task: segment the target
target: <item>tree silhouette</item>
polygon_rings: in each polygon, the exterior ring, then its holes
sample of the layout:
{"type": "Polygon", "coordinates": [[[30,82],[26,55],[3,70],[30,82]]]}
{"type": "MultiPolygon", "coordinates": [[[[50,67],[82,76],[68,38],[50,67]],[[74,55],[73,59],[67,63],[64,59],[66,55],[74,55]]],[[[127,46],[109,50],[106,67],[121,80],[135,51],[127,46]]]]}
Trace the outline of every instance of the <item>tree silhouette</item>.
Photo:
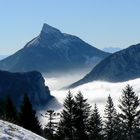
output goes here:
{"type": "Polygon", "coordinates": [[[105,109],[104,113],[105,111],[104,119],[105,117],[104,123],[104,127],[105,139],[108,140],[116,140],[119,134],[117,133],[121,131],[117,131],[119,130],[119,123],[121,122],[119,122],[117,113],[115,108],[114,105],[113,101],[110,95],[109,94],[105,108],[105,109]]]}
{"type": "Polygon", "coordinates": [[[121,111],[120,118],[123,124],[124,137],[128,140],[135,140],[135,138],[137,135],[137,131],[139,131],[139,127],[140,123],[139,124],[140,119],[139,121],[140,115],[140,108],[139,110],[140,101],[138,97],[133,90],[133,88],[129,85],[127,85],[123,90],[121,98],[119,101],[120,103],[118,107],[119,107],[121,111]]]}
{"type": "Polygon", "coordinates": [[[82,140],[87,140],[88,136],[88,123],[90,112],[90,110],[91,106],[87,103],[87,99],[84,99],[84,98],[81,92],[80,92],[75,96],[75,100],[74,115],[74,122],[75,134],[75,138],[78,140],[84,139],[82,140]]]}
{"type": "Polygon", "coordinates": [[[17,122],[17,112],[15,106],[14,106],[11,98],[9,97],[11,96],[8,96],[5,101],[4,104],[4,119],[11,122],[17,122]]]}
{"type": "Polygon", "coordinates": [[[92,139],[97,140],[103,140],[103,132],[102,125],[103,127],[102,123],[102,120],[98,111],[98,109],[95,103],[94,110],[92,112],[89,122],[89,140],[94,140],[92,139]]]}
{"type": "Polygon", "coordinates": [[[74,105],[74,99],[72,94],[69,90],[69,92],[65,100],[64,101],[63,107],[64,107],[61,113],[60,117],[60,121],[58,126],[58,130],[57,134],[60,139],[64,139],[73,140],[74,138],[74,123],[73,125],[74,121],[74,113],[73,111],[75,103],[74,105]]]}
{"type": "Polygon", "coordinates": [[[48,139],[54,139],[55,137],[55,133],[57,126],[58,122],[57,124],[56,119],[60,119],[58,118],[59,114],[60,113],[55,113],[53,109],[52,111],[51,108],[49,111],[48,109],[44,115],[40,114],[48,120],[48,122],[44,129],[44,137],[48,139]]]}
{"type": "Polygon", "coordinates": [[[27,129],[32,131],[38,134],[42,134],[41,133],[40,125],[36,116],[36,111],[32,108],[32,104],[31,104],[29,99],[27,95],[25,95],[23,101],[23,103],[20,109],[19,118],[19,120],[22,126],[27,129]]]}

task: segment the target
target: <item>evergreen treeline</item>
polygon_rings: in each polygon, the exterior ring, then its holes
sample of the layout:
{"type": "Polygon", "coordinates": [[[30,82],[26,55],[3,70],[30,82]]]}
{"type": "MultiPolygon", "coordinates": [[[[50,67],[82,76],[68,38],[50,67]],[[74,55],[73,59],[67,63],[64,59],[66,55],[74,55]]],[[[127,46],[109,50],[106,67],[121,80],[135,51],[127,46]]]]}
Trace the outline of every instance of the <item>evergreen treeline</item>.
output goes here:
{"type": "Polygon", "coordinates": [[[92,111],[90,104],[88,104],[87,99],[84,99],[83,95],[79,92],[74,98],[71,92],[69,92],[64,102],[63,109],[61,113],[60,120],[57,129],[54,134],[55,135],[55,139],[62,140],[140,140],[140,101],[138,97],[133,90],[133,88],[129,85],[127,85],[123,90],[121,98],[119,100],[119,114],[116,110],[112,99],[110,95],[108,96],[107,101],[105,106],[104,115],[102,119],[101,117],[96,103],[92,111]]]}
{"type": "Polygon", "coordinates": [[[40,125],[37,119],[35,110],[33,110],[32,106],[29,99],[27,95],[24,96],[22,107],[21,105],[20,111],[17,112],[9,96],[4,103],[2,101],[1,104],[5,107],[0,106],[1,114],[0,112],[1,117],[7,120],[12,121],[17,121],[17,123],[25,128],[30,130],[45,137],[49,140],[140,140],[140,101],[138,97],[135,93],[130,85],[127,85],[123,90],[119,102],[118,109],[119,107],[119,113],[115,108],[113,101],[110,95],[108,96],[104,111],[104,115],[102,118],[99,112],[96,103],[92,109],[86,98],[84,98],[81,92],[80,92],[75,96],[69,91],[67,96],[64,101],[63,106],[63,111],[59,114],[55,113],[54,110],[48,110],[45,114],[48,120],[48,123],[42,133],[40,125]],[[59,122],[56,123],[55,119],[59,115],[59,122]]]}
{"type": "Polygon", "coordinates": [[[11,99],[9,95],[5,100],[0,102],[1,107],[0,108],[0,118],[3,120],[8,121],[12,123],[14,123],[23,127],[26,129],[30,130],[31,131],[40,135],[41,135],[41,127],[38,120],[36,116],[36,112],[33,108],[31,103],[27,95],[25,95],[23,99],[23,102],[19,110],[14,106],[12,99],[11,99]]]}

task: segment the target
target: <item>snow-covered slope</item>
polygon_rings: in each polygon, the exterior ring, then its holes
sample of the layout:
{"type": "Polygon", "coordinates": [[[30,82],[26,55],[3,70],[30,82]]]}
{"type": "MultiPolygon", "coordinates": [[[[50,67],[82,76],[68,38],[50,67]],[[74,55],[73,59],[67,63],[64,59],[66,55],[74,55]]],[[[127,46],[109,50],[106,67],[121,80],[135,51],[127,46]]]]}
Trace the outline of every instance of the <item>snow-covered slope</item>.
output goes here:
{"type": "Polygon", "coordinates": [[[25,129],[14,124],[4,121],[0,120],[0,140],[7,140],[11,139],[12,140],[45,140],[45,139],[32,132],[25,129]]]}

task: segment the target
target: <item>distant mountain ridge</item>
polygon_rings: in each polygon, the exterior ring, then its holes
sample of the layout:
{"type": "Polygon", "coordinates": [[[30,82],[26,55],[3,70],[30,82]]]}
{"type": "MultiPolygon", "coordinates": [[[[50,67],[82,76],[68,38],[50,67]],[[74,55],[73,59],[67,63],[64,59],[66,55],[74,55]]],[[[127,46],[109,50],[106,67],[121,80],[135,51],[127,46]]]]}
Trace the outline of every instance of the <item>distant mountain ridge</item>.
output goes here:
{"type": "Polygon", "coordinates": [[[98,81],[103,81],[116,82],[120,82],[134,79],[139,78],[140,78],[140,42],[139,44],[133,45],[129,47],[128,48],[115,53],[111,55],[103,60],[97,65],[93,68],[91,72],[87,74],[84,78],[73,84],[69,87],[75,87],[89,82],[97,80],[98,81]]]}
{"type": "Polygon", "coordinates": [[[0,68],[1,70],[5,70],[13,72],[25,72],[35,70],[39,71],[43,73],[61,72],[74,70],[86,68],[87,69],[91,69],[104,58],[110,55],[111,54],[102,51],[90,45],[79,38],[75,36],[63,33],[57,29],[46,24],[44,24],[42,29],[39,35],[27,43],[22,49],[18,51],[14,54],[8,57],[1,61],[0,62],[0,68]]]}
{"type": "Polygon", "coordinates": [[[101,49],[106,52],[113,53],[117,52],[118,51],[123,50],[121,48],[117,47],[108,47],[101,49]]]}

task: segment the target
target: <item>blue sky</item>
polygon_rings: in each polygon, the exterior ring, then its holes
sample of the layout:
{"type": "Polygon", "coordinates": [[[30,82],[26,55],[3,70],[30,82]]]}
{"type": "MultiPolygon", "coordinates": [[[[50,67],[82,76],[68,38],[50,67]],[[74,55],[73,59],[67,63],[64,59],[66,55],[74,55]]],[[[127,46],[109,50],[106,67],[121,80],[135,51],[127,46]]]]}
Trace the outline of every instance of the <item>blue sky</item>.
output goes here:
{"type": "Polygon", "coordinates": [[[10,54],[20,49],[29,41],[33,38],[38,35],[42,27],[43,23],[46,23],[55,27],[59,29],[63,32],[76,35],[91,44],[98,48],[111,47],[119,47],[124,48],[133,44],[140,43],[140,0],[0,0],[0,54],[10,54]]]}

